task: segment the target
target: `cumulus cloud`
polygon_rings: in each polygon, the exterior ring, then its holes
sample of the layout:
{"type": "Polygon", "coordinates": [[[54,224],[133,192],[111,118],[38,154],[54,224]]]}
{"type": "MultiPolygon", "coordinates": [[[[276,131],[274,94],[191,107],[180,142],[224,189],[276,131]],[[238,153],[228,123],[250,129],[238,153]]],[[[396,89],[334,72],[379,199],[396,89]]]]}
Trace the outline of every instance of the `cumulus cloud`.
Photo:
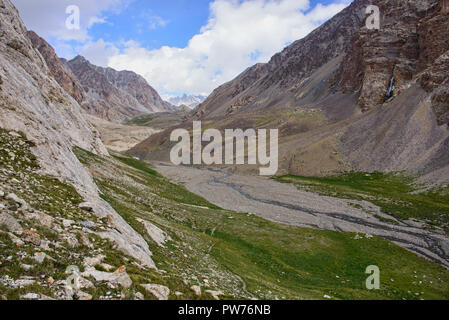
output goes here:
{"type": "Polygon", "coordinates": [[[185,48],[165,47],[155,50],[149,50],[140,46],[135,43],[123,49],[120,54],[110,56],[108,60],[108,66],[121,70],[125,69],[134,71],[141,74],[157,89],[163,94],[177,93],[208,94],[216,87],[232,79],[248,67],[259,62],[267,62],[272,55],[279,51],[289,43],[305,36],[324,21],[330,18],[348,5],[349,1],[337,1],[333,4],[327,5],[319,5],[310,9],[308,0],[216,0],[210,4],[210,16],[207,24],[201,29],[200,33],[193,37],[185,48]]]}
{"type": "Polygon", "coordinates": [[[13,4],[17,7],[23,20],[25,21],[27,28],[36,31],[41,36],[47,39],[61,40],[68,41],[73,40],[82,42],[90,40],[88,29],[97,23],[106,23],[105,19],[101,14],[106,11],[119,12],[132,0],[57,0],[12,0],[13,4]],[[68,16],[66,13],[66,8],[73,5],[78,6],[80,10],[80,30],[70,30],[66,28],[66,20],[68,16]]]}
{"type": "MultiPolygon", "coordinates": [[[[323,5],[319,4],[311,9],[309,0],[215,0],[210,3],[210,12],[208,21],[198,34],[192,37],[185,48],[163,46],[157,49],[151,50],[130,39],[113,42],[93,38],[89,36],[89,28],[98,23],[108,23],[106,14],[112,11],[118,13],[133,0],[38,0],[13,0],[29,29],[33,29],[39,34],[51,42],[62,57],[70,58],[77,54],[82,54],[94,64],[111,67],[120,70],[130,70],[142,75],[163,95],[176,95],[184,93],[207,95],[216,87],[232,79],[248,67],[259,62],[267,62],[271,56],[283,49],[286,45],[305,36],[322,23],[343,9],[352,0],[334,0],[333,4],[323,5]],[[69,5],[78,5],[81,13],[81,30],[69,30],[64,26],[68,15],[64,12],[69,5]]],[[[143,12],[146,27],[136,25],[136,32],[145,32],[145,28],[153,29],[164,26],[169,22],[155,15],[143,12]]]]}

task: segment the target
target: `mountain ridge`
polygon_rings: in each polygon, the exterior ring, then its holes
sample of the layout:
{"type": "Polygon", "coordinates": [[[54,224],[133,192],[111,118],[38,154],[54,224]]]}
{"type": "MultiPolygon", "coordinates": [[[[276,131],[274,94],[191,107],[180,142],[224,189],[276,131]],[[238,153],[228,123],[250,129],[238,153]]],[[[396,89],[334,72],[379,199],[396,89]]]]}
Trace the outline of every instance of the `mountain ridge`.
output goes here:
{"type": "MultiPolygon", "coordinates": [[[[208,121],[208,125],[221,130],[235,128],[277,128],[280,132],[280,174],[287,173],[309,176],[333,175],[348,171],[389,172],[405,171],[414,175],[419,174],[427,181],[449,182],[449,161],[446,156],[449,134],[447,118],[449,111],[447,82],[448,50],[446,39],[449,35],[447,15],[442,12],[441,4],[435,0],[392,1],[378,0],[374,1],[356,0],[344,10],[304,38],[295,42],[271,58],[268,63],[252,66],[234,79],[218,88],[198,107],[189,114],[189,121],[181,126],[188,129],[194,120],[208,121]],[[381,30],[368,30],[365,24],[367,5],[378,5],[381,10],[381,30]]],[[[130,150],[130,154],[148,160],[168,161],[168,151],[172,145],[168,140],[170,129],[150,138],[130,150]]]]}
{"type": "Polygon", "coordinates": [[[144,114],[159,112],[171,112],[178,111],[175,107],[161,98],[155,89],[150,86],[144,78],[131,71],[117,71],[111,68],[105,68],[93,65],[82,56],[78,56],[68,62],[66,59],[58,58],[54,50],[45,40],[32,31],[28,31],[28,35],[34,46],[43,56],[52,74],[61,86],[90,114],[111,121],[120,122],[144,114]]]}

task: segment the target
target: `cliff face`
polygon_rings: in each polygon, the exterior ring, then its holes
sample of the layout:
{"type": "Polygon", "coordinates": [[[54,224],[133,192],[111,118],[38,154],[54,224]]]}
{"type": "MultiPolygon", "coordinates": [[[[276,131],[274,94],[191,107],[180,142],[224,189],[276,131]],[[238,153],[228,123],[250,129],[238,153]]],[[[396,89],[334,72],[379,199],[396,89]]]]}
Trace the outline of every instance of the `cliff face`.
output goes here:
{"type": "MultiPolygon", "coordinates": [[[[27,31],[16,9],[9,0],[0,0],[0,127],[2,131],[2,137],[8,136],[8,131],[10,137],[18,136],[18,131],[23,132],[27,139],[32,141],[34,146],[31,151],[38,161],[40,175],[56,177],[64,183],[73,186],[81,197],[90,203],[90,207],[98,219],[111,215],[116,222],[116,229],[105,230],[100,236],[117,242],[118,248],[134,257],[143,264],[150,267],[154,266],[148,246],[141,236],[136,232],[104,201],[99,197],[98,190],[91,176],[72,151],[74,147],[79,147],[98,155],[107,155],[108,152],[99,138],[99,134],[86,120],[80,105],[59,84],[53,77],[52,73],[42,55],[34,47],[28,36],[27,31]]],[[[11,170],[2,168],[2,172],[22,178],[30,178],[26,173],[13,171],[14,166],[10,166],[11,170]]],[[[54,64],[50,66],[58,66],[58,62],[52,58],[52,52],[47,48],[42,48],[54,64]]],[[[15,190],[20,189],[10,180],[4,180],[8,189],[15,190]]],[[[12,155],[12,162],[19,157],[24,158],[23,154],[12,155]]],[[[62,73],[58,73],[61,81],[68,78],[62,73]]],[[[20,146],[24,145],[24,141],[17,141],[20,146]]],[[[75,88],[68,83],[67,89],[75,88]]],[[[24,159],[19,161],[31,161],[24,159]]]]}
{"type": "MultiPolygon", "coordinates": [[[[354,91],[360,94],[358,103],[363,112],[371,109],[398,95],[418,80],[429,93],[437,89],[448,76],[443,74],[437,75],[439,69],[445,64],[445,60],[438,61],[449,49],[447,39],[449,35],[449,21],[447,15],[442,12],[441,2],[435,1],[402,1],[375,1],[374,3],[379,6],[381,14],[381,30],[369,30],[363,27],[357,32],[339,70],[341,82],[340,84],[343,91],[354,91]],[[435,82],[431,81],[437,77],[440,78],[435,82]],[[433,87],[428,82],[430,81],[434,83],[433,87]]],[[[444,123],[444,114],[441,114],[441,108],[434,103],[435,109],[440,120],[440,124],[444,123]]],[[[439,101],[437,97],[435,101],[439,101]]]]}
{"type": "Polygon", "coordinates": [[[132,72],[126,71],[119,72],[110,68],[104,68],[93,65],[83,57],[79,56],[67,62],[67,64],[81,84],[84,90],[93,102],[87,103],[86,108],[88,112],[107,120],[120,121],[146,113],[172,111],[175,109],[172,105],[162,100],[158,93],[140,76],[132,72]]]}
{"type": "Polygon", "coordinates": [[[54,50],[43,38],[39,37],[36,33],[32,31],[28,31],[28,35],[33,45],[41,54],[45,60],[48,67],[51,73],[55,79],[65,91],[69,93],[79,104],[86,100],[86,96],[84,91],[79,82],[73,75],[64,68],[64,64],[57,56],[54,50]]]}

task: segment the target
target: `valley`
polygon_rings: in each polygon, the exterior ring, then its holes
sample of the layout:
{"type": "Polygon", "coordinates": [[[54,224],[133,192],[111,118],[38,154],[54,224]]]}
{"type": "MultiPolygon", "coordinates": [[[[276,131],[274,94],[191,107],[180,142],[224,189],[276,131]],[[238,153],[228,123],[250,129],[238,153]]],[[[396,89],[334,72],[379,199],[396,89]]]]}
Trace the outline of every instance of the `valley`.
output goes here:
{"type": "MultiPolygon", "coordinates": [[[[284,184],[273,180],[255,176],[246,176],[213,169],[196,168],[183,166],[177,167],[170,164],[158,164],[157,170],[176,182],[181,183],[190,191],[203,197],[212,203],[224,208],[240,212],[247,212],[277,223],[316,229],[344,232],[356,232],[383,237],[428,259],[449,268],[449,240],[447,236],[447,229],[433,228],[418,220],[406,220],[386,214],[377,206],[363,199],[357,200],[341,199],[297,189],[294,185],[284,184]]],[[[447,221],[447,207],[443,217],[447,221]]],[[[280,181],[288,179],[280,177],[280,181]]]]}
{"type": "MultiPolygon", "coordinates": [[[[250,65],[228,73],[225,66],[233,57],[219,58],[220,70],[204,66],[215,61],[206,54],[215,42],[207,41],[192,51],[205,34],[213,34],[216,13],[224,8],[211,4],[209,21],[184,49],[165,46],[149,51],[132,38],[109,42],[117,32],[101,32],[101,50],[95,46],[90,28],[100,22],[105,31],[114,26],[98,10],[84,30],[87,42],[80,46],[29,30],[15,5],[20,3],[27,18],[27,7],[18,0],[0,0],[0,300],[449,300],[449,16],[440,0],[355,0],[339,7],[340,13],[310,24],[308,33],[282,44],[284,50],[270,53],[263,64],[253,52],[250,65]],[[367,5],[376,6],[383,17],[375,31],[365,25],[367,5]],[[173,164],[174,130],[180,133],[183,165],[173,164]],[[370,270],[380,270],[379,288],[369,287],[370,270]],[[163,63],[153,63],[162,53],[181,58],[175,62],[166,56],[163,63]],[[266,176],[259,168],[268,165],[275,169],[266,176]],[[248,141],[236,137],[248,129],[248,141]],[[270,130],[270,149],[264,143],[270,130]],[[68,49],[67,59],[57,56],[68,49]],[[215,75],[205,80],[203,71],[215,75]]],[[[263,9],[292,7],[290,0],[232,1],[231,9],[264,3],[263,9]]],[[[333,5],[314,4],[317,10],[333,9],[333,5]]],[[[289,13],[309,15],[300,8],[289,13]]],[[[232,33],[245,34],[237,28],[232,33]]]]}

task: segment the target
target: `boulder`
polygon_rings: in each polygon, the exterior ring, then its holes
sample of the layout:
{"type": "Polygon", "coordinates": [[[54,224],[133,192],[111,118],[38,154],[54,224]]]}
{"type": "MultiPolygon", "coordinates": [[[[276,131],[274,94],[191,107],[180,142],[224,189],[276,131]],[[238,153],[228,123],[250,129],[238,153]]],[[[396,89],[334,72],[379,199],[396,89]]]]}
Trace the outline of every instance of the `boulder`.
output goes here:
{"type": "Polygon", "coordinates": [[[126,271],[126,267],[122,266],[113,273],[98,271],[91,267],[86,269],[86,271],[81,275],[84,277],[93,277],[96,281],[101,282],[107,282],[113,285],[119,285],[124,288],[128,288],[132,286],[132,281],[126,271]]]}
{"type": "Polygon", "coordinates": [[[152,284],[147,284],[143,285],[140,285],[144,288],[150,293],[154,295],[158,300],[168,300],[170,293],[170,289],[167,287],[162,285],[152,284]]]}
{"type": "Polygon", "coordinates": [[[6,199],[11,200],[18,204],[20,207],[20,208],[24,210],[28,208],[28,204],[22,199],[17,196],[16,194],[12,193],[11,193],[7,195],[6,199]]]}
{"type": "Polygon", "coordinates": [[[3,214],[0,214],[0,226],[4,226],[10,231],[15,233],[19,233],[23,231],[23,229],[19,222],[13,217],[10,215],[5,213],[1,213],[3,214]]]}
{"type": "Polygon", "coordinates": [[[22,238],[25,242],[30,243],[36,246],[40,246],[41,242],[41,239],[39,235],[33,231],[29,230],[24,230],[22,233],[22,238]]]}
{"type": "Polygon", "coordinates": [[[224,294],[222,291],[216,291],[210,290],[206,290],[206,293],[208,293],[216,300],[220,300],[219,297],[220,296],[224,294]]]}
{"type": "Polygon", "coordinates": [[[79,210],[80,209],[88,212],[92,212],[93,210],[93,204],[89,202],[85,202],[78,205],[79,210]]]}
{"type": "Polygon", "coordinates": [[[21,294],[20,299],[25,300],[39,300],[41,296],[39,294],[33,293],[28,293],[24,295],[22,295],[21,294]]]}
{"type": "Polygon", "coordinates": [[[202,293],[201,288],[202,287],[198,286],[195,285],[190,288],[197,296],[201,296],[202,293]]]}

